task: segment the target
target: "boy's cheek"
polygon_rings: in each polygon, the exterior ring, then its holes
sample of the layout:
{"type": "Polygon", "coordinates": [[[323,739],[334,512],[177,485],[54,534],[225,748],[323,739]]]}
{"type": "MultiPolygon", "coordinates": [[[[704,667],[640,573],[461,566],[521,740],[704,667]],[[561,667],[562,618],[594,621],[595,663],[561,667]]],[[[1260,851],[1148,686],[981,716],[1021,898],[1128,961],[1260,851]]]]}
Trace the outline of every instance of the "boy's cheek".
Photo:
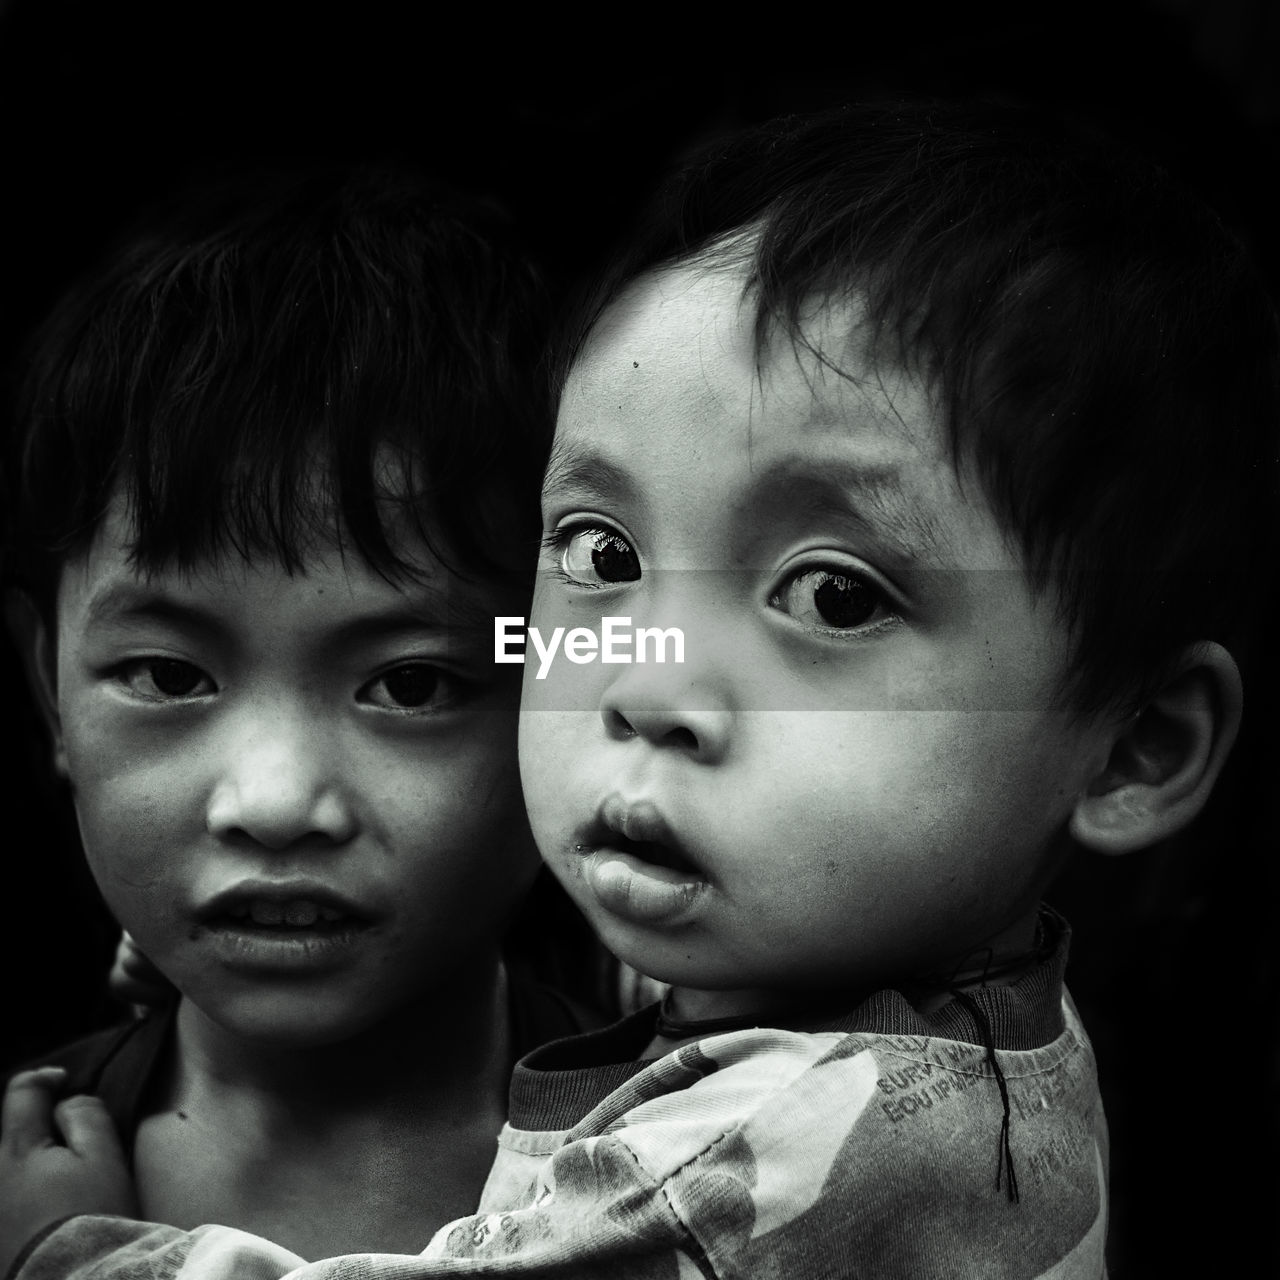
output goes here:
{"type": "Polygon", "coordinates": [[[111,809],[86,809],[78,804],[78,818],[87,864],[108,906],[123,926],[141,939],[153,917],[153,910],[162,912],[172,896],[170,884],[186,863],[181,850],[148,822],[144,811],[131,810],[123,803],[111,809]]]}
{"type": "Polygon", "coordinates": [[[573,792],[572,785],[582,768],[581,753],[590,726],[582,715],[531,708],[522,714],[520,729],[520,773],[525,803],[531,827],[544,856],[548,853],[547,841],[551,830],[567,821],[569,800],[573,792]]]}

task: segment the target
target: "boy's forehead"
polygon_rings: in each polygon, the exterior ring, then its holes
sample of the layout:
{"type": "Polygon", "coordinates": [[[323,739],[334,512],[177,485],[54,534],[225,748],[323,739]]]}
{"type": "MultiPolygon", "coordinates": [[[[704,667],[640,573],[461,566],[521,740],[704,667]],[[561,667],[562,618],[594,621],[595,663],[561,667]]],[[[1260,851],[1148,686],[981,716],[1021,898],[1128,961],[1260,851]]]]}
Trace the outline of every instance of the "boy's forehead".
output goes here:
{"type": "Polygon", "coordinates": [[[818,297],[804,308],[795,336],[776,326],[762,332],[747,264],[734,260],[685,262],[654,270],[634,280],[600,317],[567,379],[560,430],[572,426],[575,405],[591,412],[593,399],[680,396],[692,427],[703,409],[733,407],[745,418],[758,418],[765,409],[802,432],[824,434],[844,428],[861,448],[893,452],[895,438],[904,438],[915,453],[930,444],[943,451],[931,389],[898,361],[876,357],[862,296],[818,297]]]}
{"type": "Polygon", "coordinates": [[[758,341],[756,306],[743,265],[685,263],[651,272],[635,281],[602,316],[566,381],[548,478],[554,480],[566,458],[589,453],[630,432],[635,445],[656,434],[659,423],[716,451],[740,446],[763,465],[772,454],[789,474],[801,470],[807,459],[817,469],[860,470],[883,480],[904,463],[926,461],[953,471],[930,388],[898,362],[874,359],[861,299],[819,299],[806,309],[796,336],[775,328],[758,341]]]}
{"type": "Polygon", "coordinates": [[[413,572],[392,578],[367,565],[357,549],[335,537],[312,536],[304,547],[300,564],[289,568],[268,551],[258,555],[228,548],[188,565],[141,566],[135,558],[137,528],[125,497],[117,493],[87,548],[64,563],[59,586],[59,613],[73,600],[85,623],[99,623],[153,606],[162,596],[190,600],[202,598],[211,605],[253,595],[284,579],[314,583],[318,595],[327,593],[333,609],[373,607],[398,595],[424,616],[488,615],[492,606],[484,590],[457,575],[435,555],[422,536],[405,526],[389,531],[394,548],[413,572]]]}
{"type": "Polygon", "coordinates": [[[648,272],[631,282],[599,317],[570,373],[569,388],[586,392],[613,381],[627,362],[639,373],[634,381],[642,383],[650,376],[646,368],[656,363],[665,377],[682,372],[691,378],[711,360],[730,363],[735,372],[750,372],[754,362],[750,338],[754,330],[754,315],[744,293],[745,273],[730,266],[699,268],[691,264],[680,264],[648,272]]]}

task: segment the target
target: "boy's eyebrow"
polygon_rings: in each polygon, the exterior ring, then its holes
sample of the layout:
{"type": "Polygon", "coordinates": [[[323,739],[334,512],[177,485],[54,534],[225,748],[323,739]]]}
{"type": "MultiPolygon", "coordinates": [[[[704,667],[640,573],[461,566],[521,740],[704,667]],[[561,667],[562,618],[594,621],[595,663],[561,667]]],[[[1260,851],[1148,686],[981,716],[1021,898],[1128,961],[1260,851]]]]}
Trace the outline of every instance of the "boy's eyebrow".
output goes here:
{"type": "MultiPolygon", "coordinates": [[[[404,603],[377,608],[339,623],[328,639],[340,645],[394,634],[430,630],[489,633],[492,627],[492,613],[466,593],[445,592],[419,585],[405,596],[404,603]]],[[[141,583],[113,582],[91,600],[87,616],[89,626],[131,621],[162,622],[224,635],[229,629],[216,610],[181,599],[141,583]]]]}
{"type": "MultiPolygon", "coordinates": [[[[903,560],[945,560],[946,538],[929,512],[905,492],[897,466],[856,460],[841,454],[816,455],[798,451],[774,460],[753,476],[751,483],[738,506],[748,528],[760,529],[762,517],[785,520],[802,513],[855,523],[866,533],[890,544],[903,560]]],[[[575,490],[602,497],[628,499],[641,492],[633,475],[590,449],[570,441],[555,445],[544,477],[544,491],[575,490]]]]}
{"type": "Polygon", "coordinates": [[[87,621],[90,626],[120,621],[160,621],[185,626],[195,626],[215,631],[225,630],[216,612],[193,603],[176,600],[165,593],[138,583],[116,581],[92,597],[87,612],[87,621]]]}
{"type": "Polygon", "coordinates": [[[627,472],[617,467],[598,454],[580,445],[561,441],[554,444],[544,475],[543,490],[576,489],[603,496],[625,498],[634,497],[637,488],[627,472]]]}
{"type": "Polygon", "coordinates": [[[752,525],[759,525],[761,516],[786,518],[798,512],[852,522],[882,542],[886,541],[905,559],[943,561],[946,539],[928,510],[908,495],[901,483],[899,468],[892,465],[862,462],[843,456],[816,456],[797,452],[775,460],[756,474],[739,507],[752,525]]]}

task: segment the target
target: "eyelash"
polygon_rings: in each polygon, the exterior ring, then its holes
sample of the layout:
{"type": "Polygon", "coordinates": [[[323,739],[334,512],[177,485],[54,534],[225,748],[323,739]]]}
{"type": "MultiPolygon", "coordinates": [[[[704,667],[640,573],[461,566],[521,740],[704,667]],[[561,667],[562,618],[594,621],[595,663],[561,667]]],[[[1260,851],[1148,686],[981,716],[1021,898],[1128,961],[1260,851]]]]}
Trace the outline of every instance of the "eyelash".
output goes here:
{"type": "MultiPolygon", "coordinates": [[[[149,656],[132,659],[119,665],[113,673],[132,695],[147,701],[161,703],[186,702],[218,692],[213,680],[197,666],[184,660],[158,656],[149,656]],[[202,680],[214,687],[196,694],[190,690],[180,693],[169,693],[160,688],[156,678],[156,669],[163,667],[194,673],[198,685],[202,680]],[[154,688],[154,692],[138,688],[134,682],[137,677],[148,676],[154,688]]],[[[172,669],[169,674],[177,674],[172,669]]]]}
{"type": "Polygon", "coordinates": [[[440,710],[456,702],[466,693],[467,682],[433,663],[425,661],[404,661],[396,664],[364,684],[357,693],[357,698],[388,712],[405,716],[424,715],[440,710]],[[414,705],[387,705],[371,700],[368,692],[397,674],[411,672],[429,672],[433,682],[429,693],[423,703],[414,705]],[[444,695],[437,697],[437,693],[442,687],[445,691],[444,695]]]}
{"type": "Polygon", "coordinates": [[[770,595],[769,604],[811,631],[828,636],[864,636],[899,620],[898,609],[889,592],[868,573],[851,565],[825,564],[803,564],[787,574],[780,587],[770,595]],[[812,611],[819,616],[816,621],[807,621],[794,605],[789,608],[784,605],[784,598],[807,579],[817,580],[811,590],[812,611]],[[852,610],[853,619],[843,626],[822,615],[823,608],[833,611],[852,610]],[[826,599],[818,603],[818,593],[826,590],[826,599]],[[855,616],[863,609],[869,610],[863,618],[855,616]]]}
{"type": "MultiPolygon", "coordinates": [[[[465,691],[466,682],[432,663],[424,661],[405,661],[396,664],[362,685],[356,694],[357,700],[397,714],[408,715],[422,715],[455,702],[465,691]],[[433,681],[427,696],[420,704],[397,704],[389,705],[373,699],[370,692],[397,673],[430,671],[433,681]],[[444,696],[435,696],[443,686],[444,696]]],[[[132,695],[145,701],[163,704],[183,703],[210,696],[218,691],[211,678],[196,665],[185,660],[163,657],[142,657],[129,660],[115,668],[113,673],[132,695]],[[156,679],[157,668],[168,667],[170,675],[193,673],[196,685],[206,681],[211,687],[200,691],[166,692],[156,679]],[[135,682],[144,677],[149,678],[153,690],[140,689],[135,682]]]]}
{"type": "Polygon", "coordinates": [[[630,582],[638,581],[641,576],[638,556],[629,539],[615,529],[602,523],[585,520],[560,526],[543,537],[543,549],[556,557],[555,569],[561,581],[588,590],[604,590],[630,582]],[[627,576],[596,582],[589,582],[571,572],[567,565],[567,558],[577,537],[583,534],[594,534],[596,542],[591,552],[593,566],[598,574],[601,570],[594,557],[603,550],[602,543],[611,542],[615,548],[622,547],[633,562],[635,572],[627,576]]]}

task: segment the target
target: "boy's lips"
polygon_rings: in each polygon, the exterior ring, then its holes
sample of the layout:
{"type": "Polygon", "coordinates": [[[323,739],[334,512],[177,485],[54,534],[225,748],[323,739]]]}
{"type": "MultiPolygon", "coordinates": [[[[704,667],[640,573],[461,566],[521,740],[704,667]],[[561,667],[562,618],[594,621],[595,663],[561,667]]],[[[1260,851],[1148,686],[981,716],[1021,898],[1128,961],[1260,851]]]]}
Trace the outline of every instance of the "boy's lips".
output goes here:
{"type": "Polygon", "coordinates": [[[193,939],[202,938],[226,968],[269,980],[316,976],[344,968],[357,957],[382,914],[315,881],[296,881],[246,880],[218,893],[196,908],[193,939]]]}
{"type": "Polygon", "coordinates": [[[652,801],[627,801],[614,793],[601,804],[594,819],[582,829],[575,848],[580,852],[608,849],[631,854],[642,861],[674,870],[696,873],[696,868],[683,848],[670,825],[652,801]]]}
{"type": "Polygon", "coordinates": [[[658,808],[649,800],[629,801],[614,793],[601,804],[594,819],[580,830],[572,851],[582,857],[579,870],[600,904],[612,914],[639,924],[675,925],[685,921],[708,884],[658,808]]]}
{"type": "Polygon", "coordinates": [[[195,909],[195,918],[199,923],[212,928],[252,928],[330,932],[362,928],[374,923],[376,913],[325,886],[309,881],[276,882],[272,881],[251,881],[238,884],[217,894],[195,909]]]}

